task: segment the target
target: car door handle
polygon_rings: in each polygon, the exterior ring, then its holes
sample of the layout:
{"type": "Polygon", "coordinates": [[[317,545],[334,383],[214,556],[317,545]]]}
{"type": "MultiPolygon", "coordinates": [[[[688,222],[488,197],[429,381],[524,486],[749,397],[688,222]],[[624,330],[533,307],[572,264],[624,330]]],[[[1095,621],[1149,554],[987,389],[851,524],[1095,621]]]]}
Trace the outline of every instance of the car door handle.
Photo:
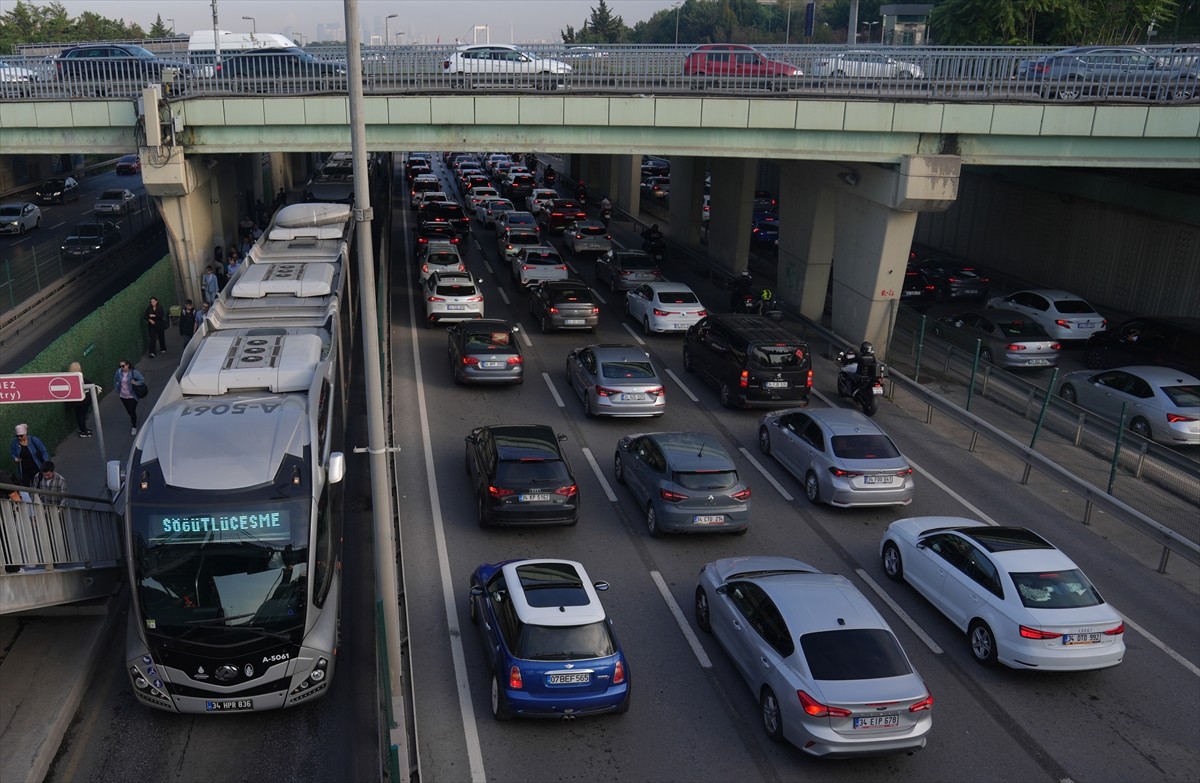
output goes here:
{"type": "Polygon", "coordinates": [[[770,668],[770,664],[769,660],[764,657],[760,656],[760,660],[764,667],[766,668],[770,668]]]}
{"type": "Polygon", "coordinates": [[[736,621],[732,621],[732,626],[736,629],[740,631],[742,630],[742,627],[740,623],[736,621]]]}

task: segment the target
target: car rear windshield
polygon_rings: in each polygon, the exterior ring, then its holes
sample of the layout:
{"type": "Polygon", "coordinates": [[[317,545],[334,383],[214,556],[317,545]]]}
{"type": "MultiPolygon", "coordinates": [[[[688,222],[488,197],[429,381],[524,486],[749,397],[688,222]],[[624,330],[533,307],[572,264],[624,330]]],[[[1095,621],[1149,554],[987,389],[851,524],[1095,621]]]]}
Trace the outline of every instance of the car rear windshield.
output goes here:
{"type": "Polygon", "coordinates": [[[509,235],[507,242],[512,245],[536,245],[541,242],[540,238],[536,233],[516,232],[509,235]]]}
{"type": "Polygon", "coordinates": [[[738,483],[738,474],[734,471],[696,471],[692,472],[676,471],[673,477],[674,483],[689,490],[700,491],[708,491],[730,489],[738,483]]]}
{"type": "Polygon", "coordinates": [[[556,265],[561,264],[561,259],[556,255],[545,253],[526,253],[523,263],[533,265],[556,265]]]}
{"type": "Polygon", "coordinates": [[[653,259],[648,256],[638,255],[627,255],[620,258],[620,263],[623,268],[628,269],[653,269],[657,266],[653,259]]]}
{"type": "Polygon", "coordinates": [[[681,292],[668,291],[659,293],[659,300],[665,304],[695,304],[699,301],[695,294],[691,292],[681,292]]]}
{"type": "Polygon", "coordinates": [[[801,635],[800,643],[814,679],[830,681],[888,678],[910,674],[912,670],[898,642],[889,630],[868,628],[823,631],[801,635]]]}
{"type": "Polygon", "coordinates": [[[461,259],[459,255],[454,253],[446,253],[439,252],[435,253],[431,253],[426,256],[426,262],[430,265],[438,265],[442,266],[453,265],[457,265],[461,263],[461,259]]]}
{"type": "Polygon", "coordinates": [[[436,293],[441,296],[453,296],[457,297],[464,296],[471,296],[476,294],[476,289],[473,284],[445,283],[440,283],[436,285],[436,293]]]}
{"type": "Polygon", "coordinates": [[[1037,338],[1048,337],[1048,335],[1040,325],[1031,321],[1000,322],[998,326],[1007,338],[1037,338]]]}
{"type": "Polygon", "coordinates": [[[495,332],[473,332],[468,334],[465,341],[468,349],[473,350],[501,351],[508,352],[512,350],[512,334],[507,331],[497,331],[495,332]]]}
{"type": "Polygon", "coordinates": [[[1200,407],[1200,385],[1181,385],[1179,386],[1162,387],[1162,391],[1177,407],[1184,408],[1200,407]]]}
{"type": "Polygon", "coordinates": [[[760,367],[775,369],[800,369],[804,367],[806,354],[805,346],[798,344],[777,343],[779,344],[761,344],[754,346],[750,353],[750,359],[751,363],[760,367]]]}
{"type": "Polygon", "coordinates": [[[655,377],[654,371],[649,361],[614,361],[610,362],[603,362],[601,366],[601,373],[604,378],[615,379],[651,379],[655,377]]]}
{"type": "Polygon", "coordinates": [[[549,487],[566,486],[572,483],[570,475],[564,463],[559,460],[524,459],[526,460],[506,460],[498,462],[495,480],[496,486],[545,485],[549,487]]]}
{"type": "Polygon", "coordinates": [[[615,646],[605,622],[601,621],[579,626],[552,626],[522,625],[514,652],[517,657],[529,660],[572,660],[605,657],[615,654],[615,646]]]}
{"type": "Polygon", "coordinates": [[[1030,608],[1067,608],[1093,606],[1102,603],[1102,598],[1080,570],[1069,570],[1042,572],[1009,573],[1024,606],[1030,608]]]}
{"type": "Polygon", "coordinates": [[[123,190],[106,190],[101,193],[100,199],[105,200],[119,200],[123,198],[123,190]]]}
{"type": "Polygon", "coordinates": [[[585,288],[565,287],[556,287],[551,289],[549,298],[556,303],[586,303],[590,304],[592,299],[589,290],[585,288]]]}
{"type": "Polygon", "coordinates": [[[607,230],[601,226],[582,226],[577,228],[577,233],[589,236],[604,236],[607,230]]]}
{"type": "Polygon", "coordinates": [[[836,435],[831,438],[831,443],[834,454],[842,459],[858,460],[867,459],[891,459],[901,456],[892,442],[887,436],[880,434],[868,434],[866,435],[836,435]]]}
{"type": "Polygon", "coordinates": [[[1069,299],[1065,300],[1056,300],[1054,304],[1059,313],[1066,314],[1090,314],[1095,312],[1091,305],[1084,300],[1076,299],[1069,299]]]}
{"type": "Polygon", "coordinates": [[[536,220],[530,213],[518,213],[514,210],[507,219],[508,226],[523,225],[532,226],[536,225],[536,220]]]}

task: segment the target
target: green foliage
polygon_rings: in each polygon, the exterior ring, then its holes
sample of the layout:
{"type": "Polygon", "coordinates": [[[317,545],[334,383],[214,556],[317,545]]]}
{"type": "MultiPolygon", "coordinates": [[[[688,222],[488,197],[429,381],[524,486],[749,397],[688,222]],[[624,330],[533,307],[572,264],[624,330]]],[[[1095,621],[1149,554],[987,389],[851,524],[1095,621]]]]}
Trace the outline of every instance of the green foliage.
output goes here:
{"type": "Polygon", "coordinates": [[[156,18],[148,33],[149,38],[166,38],[171,36],[173,32],[164,22],[160,13],[156,18]]]}
{"type": "Polygon", "coordinates": [[[149,36],[140,24],[108,19],[90,11],[86,11],[76,18],[71,18],[62,4],[56,1],[43,6],[23,0],[18,0],[12,7],[0,15],[0,52],[14,53],[16,45],[27,43],[67,43],[91,41],[143,39],[149,36]]]}
{"type": "Polygon", "coordinates": [[[935,7],[931,15],[933,38],[940,45],[1038,45],[1133,44],[1146,42],[1146,32],[1152,22],[1164,26],[1175,20],[1178,6],[1175,0],[946,0],[935,7]]]}

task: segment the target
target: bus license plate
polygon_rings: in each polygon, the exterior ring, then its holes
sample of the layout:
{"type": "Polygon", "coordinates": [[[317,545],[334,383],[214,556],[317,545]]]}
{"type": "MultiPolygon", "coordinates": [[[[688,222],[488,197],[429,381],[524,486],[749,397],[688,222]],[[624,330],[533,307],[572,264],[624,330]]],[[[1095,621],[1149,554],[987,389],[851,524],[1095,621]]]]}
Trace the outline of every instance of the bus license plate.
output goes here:
{"type": "Polygon", "coordinates": [[[253,704],[252,700],[246,699],[244,700],[233,700],[211,701],[206,701],[206,711],[212,712],[235,711],[248,711],[253,709],[253,704]]]}
{"type": "Polygon", "coordinates": [[[1063,634],[1063,644],[1065,645],[1101,643],[1101,633],[1063,634]]]}
{"type": "Polygon", "coordinates": [[[548,682],[553,685],[564,684],[585,684],[590,682],[590,672],[573,672],[571,673],[557,673],[548,675],[548,682]]]}
{"type": "Polygon", "coordinates": [[[519,502],[547,502],[551,500],[551,495],[547,493],[533,493],[529,494],[522,494],[518,496],[519,502]]]}
{"type": "Polygon", "coordinates": [[[787,388],[789,384],[787,381],[768,381],[764,383],[764,388],[772,389],[779,388],[787,388]]]}
{"type": "Polygon", "coordinates": [[[862,729],[885,728],[898,727],[899,722],[898,713],[891,713],[887,714],[854,718],[853,725],[855,729],[862,729]]]}

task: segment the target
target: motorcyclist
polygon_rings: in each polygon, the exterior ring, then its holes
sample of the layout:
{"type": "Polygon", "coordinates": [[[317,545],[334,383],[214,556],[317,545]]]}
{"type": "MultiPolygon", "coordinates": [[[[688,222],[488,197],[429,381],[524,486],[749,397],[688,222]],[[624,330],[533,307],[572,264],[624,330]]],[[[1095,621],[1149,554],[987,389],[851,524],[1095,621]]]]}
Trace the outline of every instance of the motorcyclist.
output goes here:
{"type": "Polygon", "coordinates": [[[648,245],[660,243],[664,240],[664,235],[657,224],[652,224],[651,226],[644,230],[641,234],[646,244],[648,245]]]}
{"type": "Polygon", "coordinates": [[[753,299],[755,296],[753,278],[749,270],[743,270],[730,284],[731,295],[730,300],[730,309],[734,312],[740,312],[744,311],[744,301],[748,297],[753,299]]]}
{"type": "Polygon", "coordinates": [[[857,374],[861,377],[866,378],[874,378],[875,370],[877,366],[877,361],[873,346],[869,341],[864,341],[859,348],[859,356],[856,369],[857,374]]]}
{"type": "Polygon", "coordinates": [[[612,210],[613,205],[607,194],[605,194],[600,203],[600,217],[606,229],[607,229],[611,220],[612,210]]]}
{"type": "Polygon", "coordinates": [[[544,173],[543,180],[547,187],[551,187],[554,185],[556,178],[556,173],[552,165],[547,164],[544,173]]]}

